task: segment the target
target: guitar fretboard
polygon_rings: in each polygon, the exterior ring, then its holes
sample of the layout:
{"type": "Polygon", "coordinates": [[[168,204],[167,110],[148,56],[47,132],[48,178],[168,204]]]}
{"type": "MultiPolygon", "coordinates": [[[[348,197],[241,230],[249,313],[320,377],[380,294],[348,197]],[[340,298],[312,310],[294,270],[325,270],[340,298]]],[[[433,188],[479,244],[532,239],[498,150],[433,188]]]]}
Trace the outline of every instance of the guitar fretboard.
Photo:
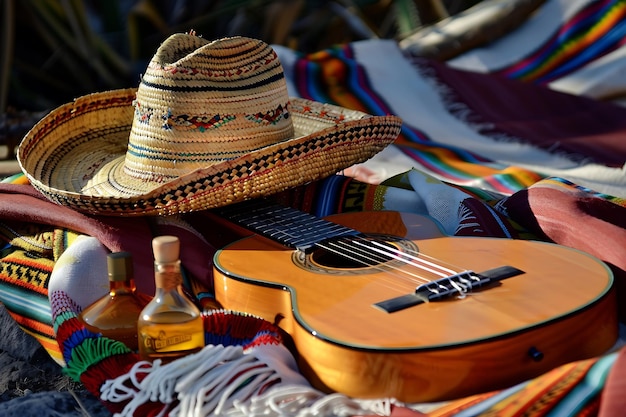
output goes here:
{"type": "Polygon", "coordinates": [[[264,200],[251,200],[225,207],[217,211],[219,215],[229,220],[286,246],[301,250],[306,250],[327,239],[343,236],[358,236],[360,232],[317,217],[290,207],[283,206],[264,200]]]}

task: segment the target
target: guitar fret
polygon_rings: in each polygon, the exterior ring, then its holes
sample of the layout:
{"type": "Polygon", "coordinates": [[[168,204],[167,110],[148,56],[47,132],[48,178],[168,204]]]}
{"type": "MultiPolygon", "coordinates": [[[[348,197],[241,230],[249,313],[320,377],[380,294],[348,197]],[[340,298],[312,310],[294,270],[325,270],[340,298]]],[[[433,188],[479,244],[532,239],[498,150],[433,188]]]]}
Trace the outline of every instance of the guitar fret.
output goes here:
{"type": "Polygon", "coordinates": [[[220,215],[251,230],[285,245],[291,247],[305,250],[318,243],[329,238],[359,234],[358,231],[321,219],[307,213],[288,207],[282,206],[263,200],[251,200],[216,210],[220,215]]]}

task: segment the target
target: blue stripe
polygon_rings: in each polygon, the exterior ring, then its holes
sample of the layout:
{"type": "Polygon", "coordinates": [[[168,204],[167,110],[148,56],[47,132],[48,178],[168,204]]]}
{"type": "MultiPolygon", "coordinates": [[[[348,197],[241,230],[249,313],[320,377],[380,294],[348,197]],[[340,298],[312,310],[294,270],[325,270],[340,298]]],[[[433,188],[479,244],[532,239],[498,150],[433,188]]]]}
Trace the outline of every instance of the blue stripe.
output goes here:
{"type": "Polygon", "coordinates": [[[0,284],[0,301],[5,305],[8,310],[25,317],[42,323],[52,325],[52,313],[48,298],[37,294],[31,291],[22,291],[13,287],[7,288],[0,284]]]}
{"type": "Polygon", "coordinates": [[[325,92],[318,87],[317,79],[322,78],[320,75],[320,66],[316,63],[312,62],[308,62],[305,67],[305,77],[307,89],[308,94],[312,100],[324,103],[330,103],[331,101],[327,94],[323,93],[325,92]]]}
{"type": "Polygon", "coordinates": [[[455,417],[474,417],[480,414],[489,410],[493,406],[513,395],[525,388],[529,382],[527,381],[506,389],[483,401],[467,409],[461,411],[456,414],[455,413],[455,417]]]}
{"type": "Polygon", "coordinates": [[[336,175],[333,175],[319,182],[320,187],[319,189],[320,193],[316,198],[316,203],[312,214],[321,218],[332,214],[336,214],[337,196],[339,195],[344,182],[344,177],[336,175]]]}

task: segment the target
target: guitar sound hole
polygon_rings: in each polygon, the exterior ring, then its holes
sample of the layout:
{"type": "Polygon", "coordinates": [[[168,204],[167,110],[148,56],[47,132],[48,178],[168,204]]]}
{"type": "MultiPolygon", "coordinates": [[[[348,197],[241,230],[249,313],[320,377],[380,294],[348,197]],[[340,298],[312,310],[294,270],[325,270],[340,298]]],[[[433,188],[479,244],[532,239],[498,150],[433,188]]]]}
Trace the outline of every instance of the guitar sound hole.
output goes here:
{"type": "Polygon", "coordinates": [[[360,239],[359,244],[350,243],[346,244],[340,240],[331,242],[324,244],[324,248],[315,249],[310,255],[310,261],[317,265],[330,268],[351,269],[367,268],[377,266],[393,260],[392,256],[399,248],[386,241],[376,239],[375,245],[372,239],[360,239]]]}
{"type": "Polygon", "coordinates": [[[400,264],[405,261],[397,259],[399,254],[410,254],[414,255],[418,253],[418,249],[413,241],[389,235],[368,235],[364,237],[337,238],[318,243],[312,251],[308,252],[296,250],[292,252],[292,261],[298,266],[310,272],[316,272],[326,275],[331,274],[340,275],[369,274],[372,268],[392,268],[396,263],[400,264]]]}

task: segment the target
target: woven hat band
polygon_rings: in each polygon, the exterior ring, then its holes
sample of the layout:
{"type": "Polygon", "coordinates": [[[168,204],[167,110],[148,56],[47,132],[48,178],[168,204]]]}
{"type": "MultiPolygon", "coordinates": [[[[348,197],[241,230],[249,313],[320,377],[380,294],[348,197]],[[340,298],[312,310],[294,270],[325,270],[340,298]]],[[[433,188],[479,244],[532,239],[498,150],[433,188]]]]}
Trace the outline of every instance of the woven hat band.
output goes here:
{"type": "Polygon", "coordinates": [[[208,42],[199,37],[173,36],[163,44],[149,65],[137,91],[135,110],[124,167],[126,174],[143,181],[165,182],[195,170],[235,158],[293,137],[294,131],[289,112],[289,98],[281,64],[275,52],[266,43],[246,38],[232,38],[216,42],[208,42]]]}

